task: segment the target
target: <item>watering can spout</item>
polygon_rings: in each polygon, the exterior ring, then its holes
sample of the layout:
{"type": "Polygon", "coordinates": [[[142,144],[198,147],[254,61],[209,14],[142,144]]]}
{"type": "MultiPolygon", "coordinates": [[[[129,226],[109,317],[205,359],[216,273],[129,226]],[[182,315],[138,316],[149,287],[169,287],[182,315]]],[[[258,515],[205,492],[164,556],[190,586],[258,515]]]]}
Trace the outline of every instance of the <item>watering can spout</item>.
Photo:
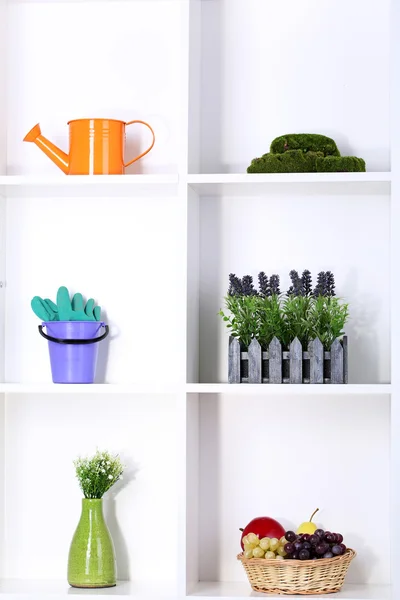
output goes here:
{"type": "Polygon", "coordinates": [[[23,141],[35,143],[65,174],[68,174],[69,166],[69,156],[60,149],[41,134],[40,124],[36,124],[26,135],[23,141]]]}

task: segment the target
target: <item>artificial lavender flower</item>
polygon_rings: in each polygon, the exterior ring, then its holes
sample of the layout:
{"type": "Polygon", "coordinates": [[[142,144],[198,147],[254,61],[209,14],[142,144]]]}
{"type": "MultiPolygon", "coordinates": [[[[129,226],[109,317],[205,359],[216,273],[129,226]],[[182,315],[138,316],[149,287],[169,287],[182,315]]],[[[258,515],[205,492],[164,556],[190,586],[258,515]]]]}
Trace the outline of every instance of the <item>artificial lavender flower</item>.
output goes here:
{"type": "Polygon", "coordinates": [[[292,286],[290,286],[289,291],[288,289],[287,295],[302,296],[303,294],[303,287],[302,280],[299,276],[297,271],[295,270],[291,270],[289,274],[292,282],[292,286]]]}
{"type": "Polygon", "coordinates": [[[314,290],[313,294],[315,297],[322,296],[327,296],[326,273],[322,271],[318,274],[317,280],[317,284],[314,290]]]}
{"type": "Polygon", "coordinates": [[[253,282],[253,277],[249,275],[245,275],[242,279],[242,291],[243,295],[248,296],[252,296],[257,295],[257,292],[254,287],[253,282]]]}
{"type": "Polygon", "coordinates": [[[326,274],[326,288],[327,296],[331,296],[329,297],[335,296],[335,282],[333,273],[331,271],[327,271],[326,274]]]}
{"type": "Polygon", "coordinates": [[[310,296],[312,293],[312,279],[311,274],[309,270],[304,270],[302,276],[302,280],[303,294],[306,296],[310,296]]]}
{"type": "Polygon", "coordinates": [[[229,278],[230,286],[229,284],[228,294],[229,296],[233,296],[242,295],[242,284],[240,278],[238,278],[235,274],[231,273],[230,275],[229,273],[229,278]]]}
{"type": "Polygon", "coordinates": [[[260,272],[258,276],[259,286],[260,296],[265,297],[271,296],[271,291],[270,289],[268,277],[266,276],[265,272],[260,272]]]}
{"type": "Polygon", "coordinates": [[[279,286],[280,284],[280,280],[279,275],[273,274],[275,275],[271,275],[270,280],[270,286],[271,294],[274,295],[278,295],[280,294],[280,290],[279,286]]]}

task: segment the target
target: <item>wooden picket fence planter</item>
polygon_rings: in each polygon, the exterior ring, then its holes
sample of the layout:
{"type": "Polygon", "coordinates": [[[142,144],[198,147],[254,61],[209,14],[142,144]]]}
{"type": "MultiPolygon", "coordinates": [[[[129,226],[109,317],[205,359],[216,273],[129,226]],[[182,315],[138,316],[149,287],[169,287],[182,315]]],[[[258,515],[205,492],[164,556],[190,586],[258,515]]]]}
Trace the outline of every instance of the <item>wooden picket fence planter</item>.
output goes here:
{"type": "Polygon", "coordinates": [[[275,336],[272,340],[267,351],[263,350],[257,340],[253,339],[247,350],[241,347],[240,342],[236,339],[231,337],[229,341],[229,383],[279,384],[283,383],[298,384],[348,384],[348,353],[347,336],[344,336],[342,341],[336,338],[329,351],[325,351],[321,342],[318,338],[311,341],[305,351],[297,337],[292,341],[289,351],[282,351],[282,345],[275,336]]]}

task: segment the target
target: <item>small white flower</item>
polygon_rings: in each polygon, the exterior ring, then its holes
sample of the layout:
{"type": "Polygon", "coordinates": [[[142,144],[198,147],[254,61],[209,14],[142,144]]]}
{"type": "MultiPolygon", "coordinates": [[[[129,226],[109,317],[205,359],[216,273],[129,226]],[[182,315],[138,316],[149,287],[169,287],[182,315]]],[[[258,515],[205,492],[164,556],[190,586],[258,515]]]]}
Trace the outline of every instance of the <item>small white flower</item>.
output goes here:
{"type": "Polygon", "coordinates": [[[110,475],[108,475],[108,479],[111,480],[113,479],[113,477],[110,473],[110,475]]]}
{"type": "Polygon", "coordinates": [[[121,474],[119,478],[121,480],[123,480],[123,476],[121,474]]]}
{"type": "Polygon", "coordinates": [[[105,469],[101,469],[101,471],[104,475],[105,471],[106,473],[105,469]]]}
{"type": "Polygon", "coordinates": [[[106,462],[107,466],[110,466],[111,463],[108,461],[107,460],[107,464],[106,462]]]}

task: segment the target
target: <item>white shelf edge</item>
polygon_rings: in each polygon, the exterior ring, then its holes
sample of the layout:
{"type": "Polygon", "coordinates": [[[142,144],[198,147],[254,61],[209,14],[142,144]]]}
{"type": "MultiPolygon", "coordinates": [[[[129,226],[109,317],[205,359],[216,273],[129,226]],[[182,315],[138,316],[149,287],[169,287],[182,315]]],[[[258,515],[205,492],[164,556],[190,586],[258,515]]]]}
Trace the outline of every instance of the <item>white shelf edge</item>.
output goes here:
{"type": "Polygon", "coordinates": [[[391,172],[355,172],[353,173],[293,173],[249,174],[189,174],[187,177],[187,184],[239,184],[244,183],[248,184],[283,183],[370,183],[376,182],[381,183],[391,183],[391,172]]]}
{"type": "Polygon", "coordinates": [[[89,395],[110,394],[147,395],[155,394],[177,394],[180,390],[179,385],[167,384],[67,384],[39,383],[0,383],[0,394],[85,394],[89,395]]]}
{"type": "Polygon", "coordinates": [[[287,396],[298,395],[387,395],[391,394],[392,388],[391,384],[358,384],[336,385],[311,385],[303,384],[295,385],[283,384],[279,385],[253,384],[202,383],[174,384],[83,384],[24,383],[0,383],[0,394],[81,394],[86,395],[113,394],[144,395],[193,393],[210,394],[259,395],[264,396],[268,395],[272,396],[279,395],[287,396]]]}
{"type": "Polygon", "coordinates": [[[22,186],[26,187],[31,186],[60,186],[64,187],[85,186],[91,186],[100,184],[109,186],[120,185],[158,185],[162,184],[169,185],[178,184],[179,180],[178,174],[139,174],[135,175],[104,175],[46,176],[26,176],[0,175],[0,186],[22,186]]]}
{"type": "Polygon", "coordinates": [[[133,597],[138,600],[145,599],[151,600],[154,598],[176,598],[175,586],[167,582],[166,584],[147,582],[141,582],[119,581],[115,587],[99,589],[85,589],[71,588],[68,584],[66,580],[32,580],[2,579],[0,582],[0,598],[4,600],[7,598],[34,598],[39,600],[44,597],[57,598],[63,598],[72,597],[76,598],[95,597],[101,597],[122,598],[133,597]]]}
{"type": "MultiPolygon", "coordinates": [[[[187,595],[187,598],[202,597],[212,600],[218,600],[222,598],[229,600],[233,599],[238,600],[252,598],[268,598],[268,600],[280,600],[283,598],[288,598],[298,599],[299,596],[290,595],[286,596],[276,595],[266,595],[259,593],[253,592],[247,582],[199,582],[192,593],[187,595]]],[[[389,585],[345,584],[340,592],[333,594],[329,594],[317,596],[319,599],[331,598],[333,597],[338,600],[389,600],[391,589],[389,585]]],[[[316,596],[312,596],[305,595],[300,598],[316,598],[316,596]]]]}
{"type": "Polygon", "coordinates": [[[391,393],[391,384],[354,384],[338,385],[280,384],[187,384],[186,389],[187,393],[192,393],[215,394],[219,393],[241,395],[282,395],[286,396],[299,395],[382,395],[391,393]]]}

